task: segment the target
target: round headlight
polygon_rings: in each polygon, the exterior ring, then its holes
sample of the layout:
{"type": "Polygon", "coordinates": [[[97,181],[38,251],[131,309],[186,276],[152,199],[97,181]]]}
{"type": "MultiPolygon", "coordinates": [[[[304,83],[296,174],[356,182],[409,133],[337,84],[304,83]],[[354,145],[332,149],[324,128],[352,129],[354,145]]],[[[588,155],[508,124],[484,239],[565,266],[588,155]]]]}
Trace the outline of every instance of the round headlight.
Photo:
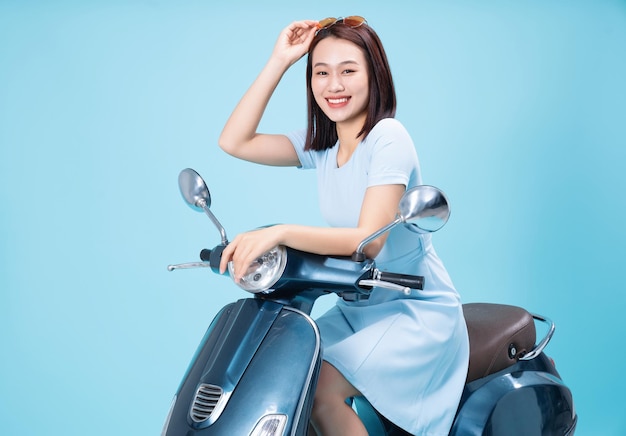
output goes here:
{"type": "MultiPolygon", "coordinates": [[[[282,275],[285,268],[287,257],[287,252],[285,246],[277,246],[260,257],[250,265],[247,271],[237,285],[249,292],[256,293],[268,290],[275,284],[282,275]]],[[[231,260],[228,265],[230,276],[234,278],[233,264],[231,260]]]]}

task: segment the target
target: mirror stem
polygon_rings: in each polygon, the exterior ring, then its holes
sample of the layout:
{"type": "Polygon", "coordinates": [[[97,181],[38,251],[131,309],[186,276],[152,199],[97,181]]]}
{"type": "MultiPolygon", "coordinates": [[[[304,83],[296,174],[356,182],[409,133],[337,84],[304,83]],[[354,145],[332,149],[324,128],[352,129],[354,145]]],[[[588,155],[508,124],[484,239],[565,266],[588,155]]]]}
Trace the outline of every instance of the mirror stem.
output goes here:
{"type": "Polygon", "coordinates": [[[364,247],[371,242],[395,226],[403,221],[401,217],[398,216],[394,221],[382,228],[377,231],[362,241],[357,248],[356,252],[353,256],[359,257],[363,257],[364,251],[364,247]]]}
{"type": "Polygon", "coordinates": [[[210,218],[213,223],[218,229],[220,233],[221,238],[221,242],[224,246],[228,245],[228,241],[225,229],[210,210],[208,206],[207,207],[207,203],[203,198],[197,202],[197,206],[201,207],[205,211],[206,215],[210,218]]]}

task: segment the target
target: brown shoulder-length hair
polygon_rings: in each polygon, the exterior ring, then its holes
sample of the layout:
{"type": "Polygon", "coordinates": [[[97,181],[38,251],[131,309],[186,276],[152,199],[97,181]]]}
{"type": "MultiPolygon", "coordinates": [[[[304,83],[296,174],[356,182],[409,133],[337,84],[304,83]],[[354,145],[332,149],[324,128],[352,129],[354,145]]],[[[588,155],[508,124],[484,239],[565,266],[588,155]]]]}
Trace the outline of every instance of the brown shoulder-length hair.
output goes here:
{"type": "Polygon", "coordinates": [[[306,74],[307,92],[307,110],[308,122],[305,149],[319,151],[331,148],[335,145],[338,139],[335,123],[326,116],[317,103],[313,95],[311,86],[312,74],[312,53],[319,42],[328,37],[334,37],[350,41],[362,49],[368,64],[369,92],[369,103],[367,107],[367,115],[363,126],[357,136],[366,136],[379,121],[385,118],[394,118],[396,109],[396,96],[392,76],[386,54],[378,35],[366,24],[353,28],[345,25],[340,21],[330,27],[320,30],[314,38],[309,49],[306,74]]]}

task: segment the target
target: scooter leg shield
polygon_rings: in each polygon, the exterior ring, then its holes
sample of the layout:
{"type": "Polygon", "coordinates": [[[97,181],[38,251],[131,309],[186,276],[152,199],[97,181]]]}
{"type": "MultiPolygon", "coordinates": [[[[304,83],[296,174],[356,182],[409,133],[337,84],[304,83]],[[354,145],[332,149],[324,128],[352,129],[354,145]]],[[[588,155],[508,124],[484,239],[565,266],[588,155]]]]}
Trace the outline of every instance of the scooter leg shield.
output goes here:
{"type": "Polygon", "coordinates": [[[305,314],[274,302],[269,302],[258,299],[245,299],[226,307],[211,324],[178,391],[165,434],[178,435],[250,435],[257,425],[284,427],[285,434],[291,434],[293,427],[300,429],[297,434],[306,434],[313,392],[321,362],[319,333],[313,321],[305,314]]]}

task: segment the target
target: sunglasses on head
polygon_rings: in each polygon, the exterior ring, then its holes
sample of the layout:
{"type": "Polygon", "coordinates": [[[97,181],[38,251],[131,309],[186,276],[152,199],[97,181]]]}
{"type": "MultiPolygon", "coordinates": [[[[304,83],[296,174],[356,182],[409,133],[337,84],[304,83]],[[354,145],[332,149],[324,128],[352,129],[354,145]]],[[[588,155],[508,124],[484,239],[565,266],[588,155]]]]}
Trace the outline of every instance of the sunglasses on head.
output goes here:
{"type": "Polygon", "coordinates": [[[359,16],[349,16],[347,17],[343,17],[337,18],[333,17],[329,17],[319,21],[318,24],[318,31],[321,30],[326,29],[340,22],[347,26],[351,28],[355,28],[367,23],[366,18],[359,16]]]}

